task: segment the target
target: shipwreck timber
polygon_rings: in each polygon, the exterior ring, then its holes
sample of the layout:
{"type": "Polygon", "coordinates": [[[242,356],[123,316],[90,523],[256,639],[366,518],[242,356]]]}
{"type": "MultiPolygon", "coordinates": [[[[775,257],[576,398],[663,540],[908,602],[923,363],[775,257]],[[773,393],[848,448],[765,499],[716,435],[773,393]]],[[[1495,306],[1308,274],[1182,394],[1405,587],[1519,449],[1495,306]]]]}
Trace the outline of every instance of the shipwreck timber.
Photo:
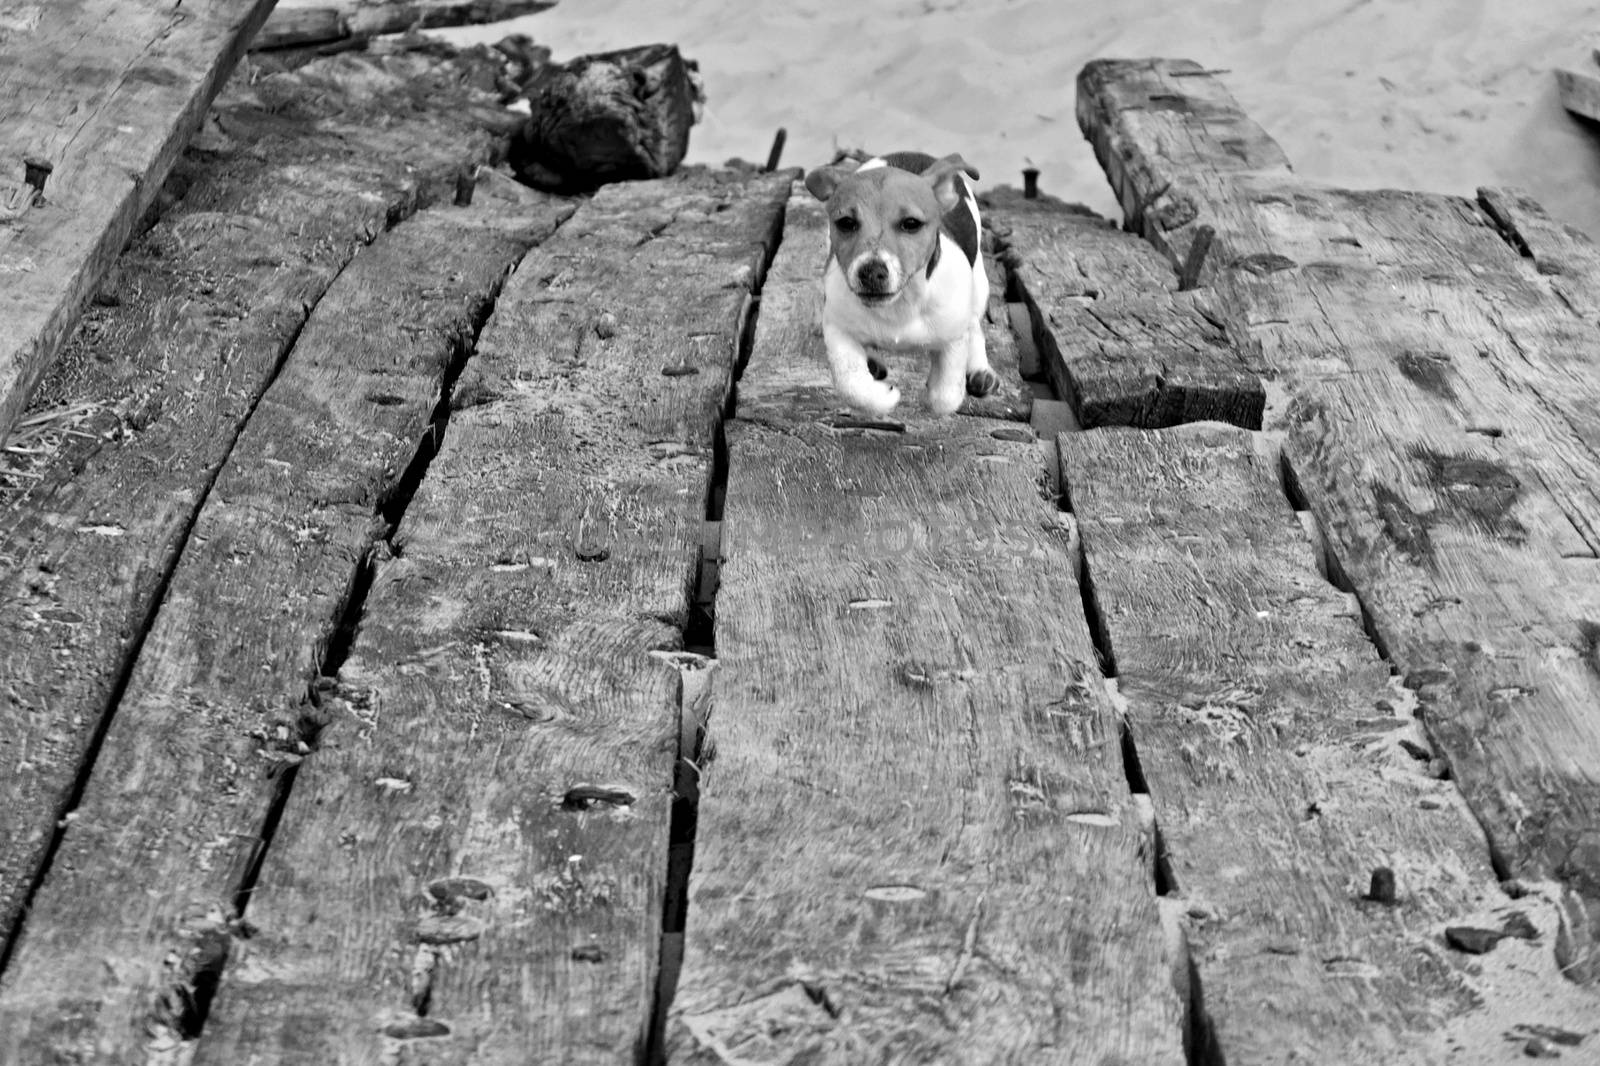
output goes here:
{"type": "MultiPolygon", "coordinates": [[[[1212,74],[1183,61],[1096,62],[1079,79],[1079,117],[1124,205],[1131,233],[1064,204],[997,189],[986,198],[995,297],[986,326],[1006,387],[941,421],[916,407],[870,422],[838,408],[822,365],[817,280],[825,224],[791,171],[699,170],[569,198],[525,189],[499,171],[515,126],[500,105],[509,53],[426,49],[248,68],[217,96],[189,82],[163,121],[189,149],[150,157],[144,191],[101,225],[108,254],[51,289],[82,321],[11,368],[7,420],[70,419],[0,481],[0,1061],[389,1062],[1493,1062],[1548,1050],[1595,1055],[1600,887],[1596,300],[1600,253],[1511,190],[1459,197],[1329,189],[1303,181],[1212,74]]],[[[1,236],[0,258],[30,241],[64,166],[1,236]]],[[[206,38],[217,57],[237,50],[264,12],[251,9],[206,38]]]]}

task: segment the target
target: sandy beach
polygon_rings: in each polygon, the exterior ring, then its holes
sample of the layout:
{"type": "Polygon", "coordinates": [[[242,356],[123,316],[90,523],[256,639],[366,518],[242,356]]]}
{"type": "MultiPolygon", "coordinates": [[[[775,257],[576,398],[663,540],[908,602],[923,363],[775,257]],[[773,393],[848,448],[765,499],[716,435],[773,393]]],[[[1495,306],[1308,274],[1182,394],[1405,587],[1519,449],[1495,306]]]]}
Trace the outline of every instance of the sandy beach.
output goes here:
{"type": "Polygon", "coordinates": [[[1283,145],[1298,171],[1311,179],[1351,187],[1394,187],[1469,194],[1479,185],[1510,184],[1530,190],[1556,216],[1600,237],[1600,136],[1561,109],[1549,68],[1581,61],[1600,26],[1600,4],[1578,0],[1421,0],[1412,4],[1392,0],[1200,0],[1183,6],[1151,0],[878,0],[870,5],[844,0],[790,0],[782,4],[729,0],[564,0],[556,8],[515,22],[447,34],[457,40],[493,40],[509,31],[524,32],[553,49],[557,59],[652,41],[675,42],[700,65],[709,101],[693,134],[689,161],[715,163],[733,156],[763,160],[779,125],[789,130],[784,162],[808,167],[827,160],[837,147],[960,151],[982,171],[985,184],[1018,183],[1023,166],[1037,166],[1044,190],[1114,215],[1114,203],[1073,118],[1074,77],[1094,57],[1181,56],[1220,70],[1243,106],[1283,145]]]}

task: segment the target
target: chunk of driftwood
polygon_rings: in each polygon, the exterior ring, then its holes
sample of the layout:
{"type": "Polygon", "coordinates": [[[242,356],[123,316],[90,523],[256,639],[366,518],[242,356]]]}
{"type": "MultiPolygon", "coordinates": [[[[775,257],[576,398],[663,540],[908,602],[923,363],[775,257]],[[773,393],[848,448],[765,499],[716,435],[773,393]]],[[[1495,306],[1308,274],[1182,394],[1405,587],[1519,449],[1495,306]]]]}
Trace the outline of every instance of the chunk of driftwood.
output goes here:
{"type": "Polygon", "coordinates": [[[510,161],[521,177],[537,187],[560,192],[586,192],[608,182],[663,177],[673,173],[685,155],[700,93],[693,61],[684,59],[675,45],[657,44],[580,57],[567,63],[550,65],[535,73],[527,91],[532,113],[522,135],[514,140],[510,161]]]}

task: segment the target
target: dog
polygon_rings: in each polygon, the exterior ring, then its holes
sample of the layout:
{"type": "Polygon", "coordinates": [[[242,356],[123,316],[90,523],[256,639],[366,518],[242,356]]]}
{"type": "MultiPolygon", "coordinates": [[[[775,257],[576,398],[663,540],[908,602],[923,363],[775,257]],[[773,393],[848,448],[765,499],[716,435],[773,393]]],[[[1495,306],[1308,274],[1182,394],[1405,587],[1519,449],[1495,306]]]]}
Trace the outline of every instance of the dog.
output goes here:
{"type": "Polygon", "coordinates": [[[900,152],[856,163],[843,161],[811,171],[804,180],[809,193],[825,203],[830,231],[830,250],[824,274],[823,332],[834,388],[850,406],[874,416],[888,415],[900,401],[900,389],[885,381],[887,370],[868,350],[926,351],[933,356],[925,395],[929,408],[942,416],[956,411],[966,395],[986,396],[1001,384],[988,361],[982,324],[990,289],[979,246],[980,218],[976,200],[965,178],[980,176],[958,153],[938,159],[924,153],[900,152]]]}

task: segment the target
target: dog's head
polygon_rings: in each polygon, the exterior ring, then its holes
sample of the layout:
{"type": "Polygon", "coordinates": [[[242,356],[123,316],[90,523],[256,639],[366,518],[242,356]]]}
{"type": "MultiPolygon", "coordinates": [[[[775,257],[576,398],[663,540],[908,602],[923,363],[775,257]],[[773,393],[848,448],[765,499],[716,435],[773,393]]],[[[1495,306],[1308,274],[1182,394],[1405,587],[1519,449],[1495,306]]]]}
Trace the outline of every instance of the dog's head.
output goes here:
{"type": "Polygon", "coordinates": [[[847,161],[810,171],[805,180],[807,189],[826,204],[830,227],[831,256],[837,261],[851,290],[868,306],[891,303],[912,279],[927,270],[937,251],[942,216],[960,203],[965,191],[960,175],[979,176],[957,153],[932,162],[919,173],[877,161],[862,165],[847,161]]]}

